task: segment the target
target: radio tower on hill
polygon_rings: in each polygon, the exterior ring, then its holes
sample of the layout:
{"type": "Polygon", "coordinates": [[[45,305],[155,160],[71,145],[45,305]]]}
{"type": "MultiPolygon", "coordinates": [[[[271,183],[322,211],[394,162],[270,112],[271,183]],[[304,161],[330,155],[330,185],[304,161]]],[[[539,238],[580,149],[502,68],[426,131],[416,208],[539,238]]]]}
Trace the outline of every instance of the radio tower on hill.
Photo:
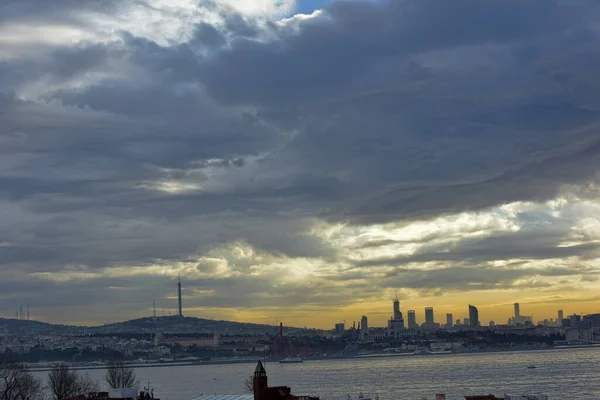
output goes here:
{"type": "Polygon", "coordinates": [[[182,306],[182,292],[181,279],[179,275],[179,279],[177,284],[178,292],[178,315],[179,317],[183,317],[182,306]]]}

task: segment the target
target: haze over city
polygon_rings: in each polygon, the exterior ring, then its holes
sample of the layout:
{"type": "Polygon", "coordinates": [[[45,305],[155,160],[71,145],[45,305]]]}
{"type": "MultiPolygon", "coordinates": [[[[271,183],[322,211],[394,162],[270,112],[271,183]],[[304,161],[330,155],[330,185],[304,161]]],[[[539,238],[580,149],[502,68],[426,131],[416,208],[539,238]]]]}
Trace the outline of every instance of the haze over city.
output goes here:
{"type": "Polygon", "coordinates": [[[383,326],[390,317],[392,300],[397,293],[403,311],[414,308],[422,322],[424,307],[434,306],[438,323],[450,312],[457,319],[468,317],[468,304],[476,304],[482,324],[507,322],[517,301],[523,314],[538,320],[576,313],[599,311],[600,232],[598,90],[600,2],[593,0],[361,0],[352,1],[252,0],[89,0],[67,1],[10,0],[0,3],[0,314],[10,318],[21,304],[31,305],[32,318],[56,323],[98,324],[152,315],[153,298],[159,311],[176,313],[178,276],[182,279],[185,316],[323,328],[368,315],[370,326],[383,326]]]}

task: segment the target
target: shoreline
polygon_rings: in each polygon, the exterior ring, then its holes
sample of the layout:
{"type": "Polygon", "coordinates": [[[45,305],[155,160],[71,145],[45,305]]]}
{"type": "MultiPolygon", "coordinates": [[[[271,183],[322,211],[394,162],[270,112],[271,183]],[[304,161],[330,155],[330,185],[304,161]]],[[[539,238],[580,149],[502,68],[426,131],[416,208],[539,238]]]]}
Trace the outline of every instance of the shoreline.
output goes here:
{"type": "MultiPolygon", "coordinates": [[[[572,345],[558,346],[543,348],[505,348],[478,350],[470,350],[455,352],[434,352],[430,354],[420,354],[416,355],[410,352],[386,354],[372,354],[344,356],[310,357],[304,359],[304,362],[330,360],[356,360],[365,359],[409,357],[425,357],[450,356],[466,354],[501,353],[517,352],[540,351],[555,351],[569,349],[600,347],[600,344],[591,344],[589,345],[572,345]]],[[[153,362],[136,364],[136,362],[128,365],[136,369],[143,368],[176,367],[189,366],[214,365],[241,364],[255,363],[260,358],[252,358],[250,359],[234,359],[230,360],[224,359],[219,360],[197,361],[175,362],[153,362]]],[[[70,365],[71,370],[87,370],[106,369],[106,365],[70,365]]],[[[37,367],[33,365],[28,365],[28,370],[32,372],[46,372],[51,370],[51,366],[37,367]]],[[[278,363],[279,360],[266,358],[264,361],[270,363],[278,363]]]]}

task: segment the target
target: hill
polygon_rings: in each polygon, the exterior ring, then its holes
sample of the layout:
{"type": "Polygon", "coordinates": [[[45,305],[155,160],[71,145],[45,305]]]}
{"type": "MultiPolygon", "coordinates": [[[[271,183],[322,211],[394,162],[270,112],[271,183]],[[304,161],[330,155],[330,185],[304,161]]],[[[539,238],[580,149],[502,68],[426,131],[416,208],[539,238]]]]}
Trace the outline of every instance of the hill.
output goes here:
{"type": "MultiPolygon", "coordinates": [[[[89,334],[128,333],[208,333],[231,334],[276,334],[279,328],[275,326],[240,322],[206,319],[191,317],[167,316],[163,317],[147,317],[98,326],[75,326],[51,324],[37,321],[10,319],[0,318],[0,332],[12,334],[46,334],[63,335],[72,334],[76,335],[89,334]]],[[[286,333],[310,332],[310,330],[292,327],[285,327],[286,333]]]]}
{"type": "Polygon", "coordinates": [[[11,334],[24,334],[29,333],[44,334],[65,333],[78,327],[47,323],[38,321],[0,318],[0,332],[11,334]]]}

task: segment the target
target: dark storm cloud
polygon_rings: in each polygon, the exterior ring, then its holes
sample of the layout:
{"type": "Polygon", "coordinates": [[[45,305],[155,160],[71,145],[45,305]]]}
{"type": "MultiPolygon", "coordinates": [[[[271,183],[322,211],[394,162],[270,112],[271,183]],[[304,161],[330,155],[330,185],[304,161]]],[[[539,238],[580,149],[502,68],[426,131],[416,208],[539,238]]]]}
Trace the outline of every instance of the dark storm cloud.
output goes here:
{"type": "MultiPolygon", "coordinates": [[[[479,290],[508,289],[513,288],[519,279],[534,277],[548,277],[577,275],[582,272],[566,268],[535,269],[531,268],[499,268],[480,266],[475,268],[461,267],[453,267],[428,270],[399,270],[389,274],[385,282],[390,287],[400,287],[418,289],[439,289],[456,291],[479,290]]],[[[541,281],[532,280],[521,283],[521,286],[527,286],[530,282],[536,287],[540,286],[541,281]]],[[[550,286],[546,281],[542,284],[550,286]]]]}
{"type": "MultiPolygon", "coordinates": [[[[4,58],[0,67],[0,214],[6,222],[0,228],[0,264],[5,273],[62,271],[67,265],[80,264],[95,270],[116,265],[147,265],[157,261],[174,262],[204,255],[216,246],[238,240],[277,255],[335,260],[337,253],[327,241],[309,234],[312,218],[363,223],[407,220],[458,211],[479,209],[517,200],[546,200],[556,195],[563,184],[583,184],[597,173],[600,160],[598,77],[600,54],[595,22],[600,15],[600,5],[594,1],[534,1],[425,0],[421,1],[334,2],[318,17],[281,22],[258,22],[206,2],[223,20],[214,26],[203,20],[192,28],[187,42],[160,44],[123,30],[100,42],[86,39],[74,45],[13,43],[0,51],[35,49],[4,58]]],[[[596,254],[594,245],[557,249],[560,239],[542,229],[537,236],[525,233],[462,241],[450,249],[423,248],[411,261],[483,262],[511,258],[544,259],[596,254]]],[[[58,22],[92,30],[87,10],[111,19],[124,3],[81,1],[48,2],[11,0],[0,5],[0,30],[12,23],[41,25],[58,22]]],[[[410,279],[413,288],[464,287],[445,270],[433,272],[414,271],[386,278],[398,286],[410,279]]],[[[501,288],[536,272],[483,270],[472,279],[481,288],[501,288]]],[[[339,302],[352,296],[311,291],[287,297],[298,302],[339,302]]],[[[268,284],[225,280],[206,283],[226,288],[268,284]]],[[[239,293],[238,302],[269,290],[264,286],[239,293]]],[[[400,259],[364,262],[363,267],[406,262],[400,259]]],[[[249,304],[257,305],[274,302],[265,294],[249,304]]],[[[231,304],[227,299],[213,297],[204,304],[231,304]]],[[[97,285],[125,284],[99,280],[97,285]]],[[[460,277],[469,271],[455,270],[460,277]]]]}
{"type": "MultiPolygon", "coordinates": [[[[271,112],[260,115],[303,121],[293,142],[268,161],[271,167],[289,163],[350,180],[356,190],[331,217],[375,223],[491,206],[502,202],[553,197],[562,183],[579,182],[594,175],[598,157],[598,137],[596,128],[584,129],[597,123],[598,103],[590,98],[592,92],[578,85],[577,91],[567,90],[570,76],[600,66],[597,52],[589,45],[598,41],[594,32],[579,25],[579,21],[592,21],[591,15],[598,12],[597,4],[578,2],[482,2],[462,0],[458,2],[426,1],[422,2],[336,3],[322,17],[299,23],[299,32],[281,29],[278,40],[267,42],[241,40],[201,64],[201,75],[213,95],[227,102],[258,105],[271,112]],[[576,64],[558,48],[568,44],[575,54],[589,56],[576,64]],[[485,63],[489,47],[502,55],[498,63],[486,67],[485,63]]],[[[594,78],[589,83],[596,87],[598,83],[594,78]]]]}
{"type": "Polygon", "coordinates": [[[325,16],[301,23],[299,33],[284,28],[279,31],[280,40],[264,43],[246,40],[240,40],[205,65],[206,83],[217,97],[230,101],[254,104],[258,101],[271,104],[315,99],[319,95],[330,95],[332,90],[346,91],[353,88],[355,83],[369,77],[370,69],[389,58],[406,57],[435,50],[478,45],[517,43],[521,40],[532,40],[544,35],[559,36],[567,29],[574,27],[574,22],[583,19],[591,22],[588,12],[598,11],[598,4],[587,3],[588,8],[574,6],[567,2],[496,0],[483,3],[476,0],[459,0],[451,3],[438,0],[417,2],[400,1],[362,2],[337,2],[325,9],[325,16]]]}

